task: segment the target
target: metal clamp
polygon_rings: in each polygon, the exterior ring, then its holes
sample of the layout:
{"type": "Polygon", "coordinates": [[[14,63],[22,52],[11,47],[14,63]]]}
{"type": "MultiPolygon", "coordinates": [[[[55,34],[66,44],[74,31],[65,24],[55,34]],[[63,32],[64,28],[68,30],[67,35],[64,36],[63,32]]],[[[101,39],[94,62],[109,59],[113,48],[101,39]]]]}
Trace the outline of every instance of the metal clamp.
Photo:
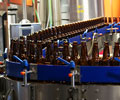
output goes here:
{"type": "Polygon", "coordinates": [[[21,85],[26,86],[30,85],[28,83],[28,74],[35,72],[31,70],[29,72],[27,69],[23,69],[25,70],[19,73],[22,75],[23,75],[23,84],[21,85]]]}
{"type": "Polygon", "coordinates": [[[14,57],[13,55],[14,59],[18,60],[21,64],[23,68],[24,66],[24,70],[21,72],[19,73],[24,76],[23,79],[23,86],[25,86],[29,85],[27,81],[28,81],[28,74],[33,73],[35,72],[33,70],[29,70],[28,72],[29,66],[28,61],[26,60],[22,60],[18,57],[14,55],[14,57]]]}
{"type": "Polygon", "coordinates": [[[58,60],[62,62],[67,65],[69,65],[71,69],[71,74],[70,72],[68,76],[71,77],[71,84],[74,89],[75,87],[75,76],[79,74],[77,71],[76,69],[75,71],[75,63],[76,62],[72,61],[69,62],[59,57],[58,57],[57,61],[58,60]]]}

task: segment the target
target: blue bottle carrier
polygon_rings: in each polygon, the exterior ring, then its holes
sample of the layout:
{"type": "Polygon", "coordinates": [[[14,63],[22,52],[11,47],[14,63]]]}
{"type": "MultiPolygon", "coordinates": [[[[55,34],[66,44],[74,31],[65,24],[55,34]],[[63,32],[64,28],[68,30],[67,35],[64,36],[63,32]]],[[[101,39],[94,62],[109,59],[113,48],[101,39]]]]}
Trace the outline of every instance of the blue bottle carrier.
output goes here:
{"type": "MultiPolygon", "coordinates": [[[[80,66],[80,83],[120,83],[120,66],[80,66]]],[[[30,64],[29,66],[28,64],[27,70],[31,70],[29,69],[34,68],[36,70],[36,74],[28,74],[28,80],[32,80],[47,81],[53,81],[58,82],[62,81],[69,82],[71,81],[71,78],[68,76],[71,71],[71,67],[70,69],[69,65],[36,65],[30,64]]],[[[24,67],[21,67],[21,63],[17,62],[6,61],[6,68],[7,76],[18,78],[22,78],[24,77],[20,74],[24,69],[24,67]]],[[[111,28],[112,23],[111,25],[103,27],[103,28],[98,29],[94,30],[97,31],[98,34],[102,33],[103,35],[107,33],[111,33],[109,32],[111,31],[106,29],[111,28]]],[[[79,45],[81,43],[80,36],[76,36],[68,39],[69,43],[74,42],[72,41],[77,41],[79,45]]],[[[83,36],[85,35],[88,39],[90,37],[92,40],[93,36],[93,32],[86,32],[83,36]]],[[[113,27],[113,28],[117,28],[117,32],[120,32],[120,26],[117,24],[116,23],[113,27]]],[[[44,54],[46,53],[43,50],[44,54]]]]}
{"type": "MultiPolygon", "coordinates": [[[[80,83],[120,83],[120,66],[80,66],[80,83]]],[[[71,68],[67,65],[32,65],[32,64],[26,69],[30,70],[30,68],[32,68],[36,69],[36,74],[28,74],[28,80],[32,80],[47,81],[62,82],[60,81],[65,82],[70,82],[70,80],[71,80],[69,76],[68,76],[71,71],[71,68]],[[30,67],[31,65],[32,67],[30,67]]],[[[22,78],[24,77],[20,74],[24,69],[24,67],[21,67],[21,63],[8,61],[6,62],[7,76],[18,78],[22,78]]]]}

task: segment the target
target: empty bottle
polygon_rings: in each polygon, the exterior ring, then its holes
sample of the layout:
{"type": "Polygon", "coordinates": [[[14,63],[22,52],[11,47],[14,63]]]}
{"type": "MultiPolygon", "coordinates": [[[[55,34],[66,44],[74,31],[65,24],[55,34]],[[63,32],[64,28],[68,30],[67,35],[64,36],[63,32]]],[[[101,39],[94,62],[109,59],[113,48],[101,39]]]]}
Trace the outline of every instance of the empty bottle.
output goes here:
{"type": "Polygon", "coordinates": [[[11,56],[12,60],[13,61],[17,61],[13,58],[13,54],[14,55],[18,56],[18,47],[19,49],[18,44],[19,43],[18,39],[14,40],[13,41],[12,54],[11,56]]]}
{"type": "Polygon", "coordinates": [[[10,61],[13,61],[13,51],[14,41],[15,40],[11,39],[11,43],[10,47],[9,58],[10,61]]]}
{"type": "Polygon", "coordinates": [[[104,42],[104,44],[103,57],[101,63],[102,66],[109,66],[110,56],[109,46],[108,42],[104,42]]]}
{"type": "Polygon", "coordinates": [[[37,40],[37,53],[36,57],[38,65],[39,64],[44,64],[45,60],[45,59],[42,54],[43,54],[42,51],[42,42],[39,40],[37,40]]]}
{"type": "Polygon", "coordinates": [[[119,44],[120,43],[116,42],[114,48],[114,52],[113,57],[110,61],[110,65],[113,66],[119,66],[119,62],[113,59],[116,57],[119,57],[119,44]]]}
{"type": "Polygon", "coordinates": [[[100,64],[99,52],[98,45],[97,41],[96,40],[93,46],[92,55],[92,57],[90,65],[93,66],[99,66],[100,64]]]}
{"type": "Polygon", "coordinates": [[[78,45],[77,41],[74,41],[73,44],[72,51],[71,58],[75,63],[77,66],[79,64],[78,51],[77,47],[78,45]]]}
{"type": "Polygon", "coordinates": [[[19,52],[18,57],[22,59],[22,60],[26,59],[26,52],[25,43],[24,39],[21,38],[19,41],[19,52]]]}
{"type": "Polygon", "coordinates": [[[47,45],[46,48],[47,46],[46,51],[46,53],[45,64],[50,65],[51,63],[52,58],[51,60],[52,49],[51,44],[52,46],[52,42],[49,40],[46,45],[47,45]]]}
{"type": "Polygon", "coordinates": [[[88,64],[88,57],[87,50],[86,41],[82,41],[81,44],[81,50],[80,61],[79,62],[80,66],[87,66],[88,64]]]}
{"type": "Polygon", "coordinates": [[[67,41],[65,41],[64,44],[62,55],[63,55],[63,59],[67,60],[69,63],[71,60],[71,59],[69,51],[69,45],[67,41]]]}
{"type": "Polygon", "coordinates": [[[52,51],[53,56],[51,57],[52,61],[51,63],[54,65],[62,64],[57,60],[58,56],[58,44],[56,40],[54,43],[53,53],[52,51]]]}
{"type": "Polygon", "coordinates": [[[30,55],[28,56],[29,58],[28,59],[30,60],[27,60],[31,63],[36,63],[36,47],[34,43],[34,40],[31,40],[30,43],[30,55]]]}

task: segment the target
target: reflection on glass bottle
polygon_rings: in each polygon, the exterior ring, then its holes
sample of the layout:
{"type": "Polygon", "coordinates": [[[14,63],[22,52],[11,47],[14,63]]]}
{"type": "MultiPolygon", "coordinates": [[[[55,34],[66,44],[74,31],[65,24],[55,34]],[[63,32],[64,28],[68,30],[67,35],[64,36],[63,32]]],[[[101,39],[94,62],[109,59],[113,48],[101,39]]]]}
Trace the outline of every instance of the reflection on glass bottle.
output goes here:
{"type": "Polygon", "coordinates": [[[120,43],[116,42],[114,48],[114,52],[113,57],[110,61],[110,65],[113,66],[119,66],[119,62],[114,60],[114,57],[119,57],[119,44],[120,43]]]}

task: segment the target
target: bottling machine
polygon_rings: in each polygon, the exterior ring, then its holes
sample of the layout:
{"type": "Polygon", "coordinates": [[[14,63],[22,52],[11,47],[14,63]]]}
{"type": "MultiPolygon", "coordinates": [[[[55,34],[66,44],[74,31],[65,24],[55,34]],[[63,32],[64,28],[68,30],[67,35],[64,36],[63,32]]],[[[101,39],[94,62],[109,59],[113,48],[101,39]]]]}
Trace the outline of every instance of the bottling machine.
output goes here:
{"type": "MultiPolygon", "coordinates": [[[[107,100],[105,99],[114,100],[118,100],[120,97],[119,98],[120,84],[120,79],[119,75],[120,71],[119,63],[120,62],[119,57],[114,57],[115,61],[119,62],[117,67],[113,64],[113,66],[100,64],[97,66],[91,66],[91,64],[88,64],[85,66],[80,65],[83,63],[78,64],[77,65],[75,61],[68,61],[64,59],[62,59],[62,55],[55,60],[61,62],[60,64],[42,63],[32,62],[27,59],[23,59],[18,55],[11,52],[7,58],[7,54],[5,51],[4,57],[6,66],[6,70],[3,74],[4,76],[2,79],[6,81],[6,86],[5,91],[1,97],[1,100],[3,99],[12,100],[100,100],[107,100]],[[9,56],[12,55],[13,59],[11,60],[9,56]]],[[[88,55],[91,56],[92,55],[91,48],[93,48],[93,44],[96,40],[98,43],[98,48],[102,53],[104,42],[104,41],[108,41],[111,49],[110,51],[111,55],[113,52],[112,48],[113,49],[112,45],[119,40],[119,33],[120,29],[119,23],[107,24],[106,22],[106,18],[102,17],[94,19],[91,20],[74,23],[62,26],[54,27],[50,29],[43,30],[33,34],[33,40],[37,38],[38,36],[37,40],[41,41],[41,39],[44,43],[43,50],[42,49],[43,54],[42,54],[45,58],[47,54],[46,50],[46,45],[50,40],[53,41],[59,40],[59,48],[63,43],[65,41],[69,41],[67,42],[71,45],[74,41],[77,41],[78,45],[78,49],[79,55],[82,51],[80,50],[82,45],[81,43],[84,41],[86,42],[87,46],[88,55]]],[[[70,48],[69,46],[70,50],[71,52],[71,46],[70,48]]],[[[86,49],[85,52],[83,53],[86,53],[86,49]]],[[[112,58],[108,59],[111,60],[112,58]]],[[[112,54],[111,57],[113,57],[112,54]]]]}

